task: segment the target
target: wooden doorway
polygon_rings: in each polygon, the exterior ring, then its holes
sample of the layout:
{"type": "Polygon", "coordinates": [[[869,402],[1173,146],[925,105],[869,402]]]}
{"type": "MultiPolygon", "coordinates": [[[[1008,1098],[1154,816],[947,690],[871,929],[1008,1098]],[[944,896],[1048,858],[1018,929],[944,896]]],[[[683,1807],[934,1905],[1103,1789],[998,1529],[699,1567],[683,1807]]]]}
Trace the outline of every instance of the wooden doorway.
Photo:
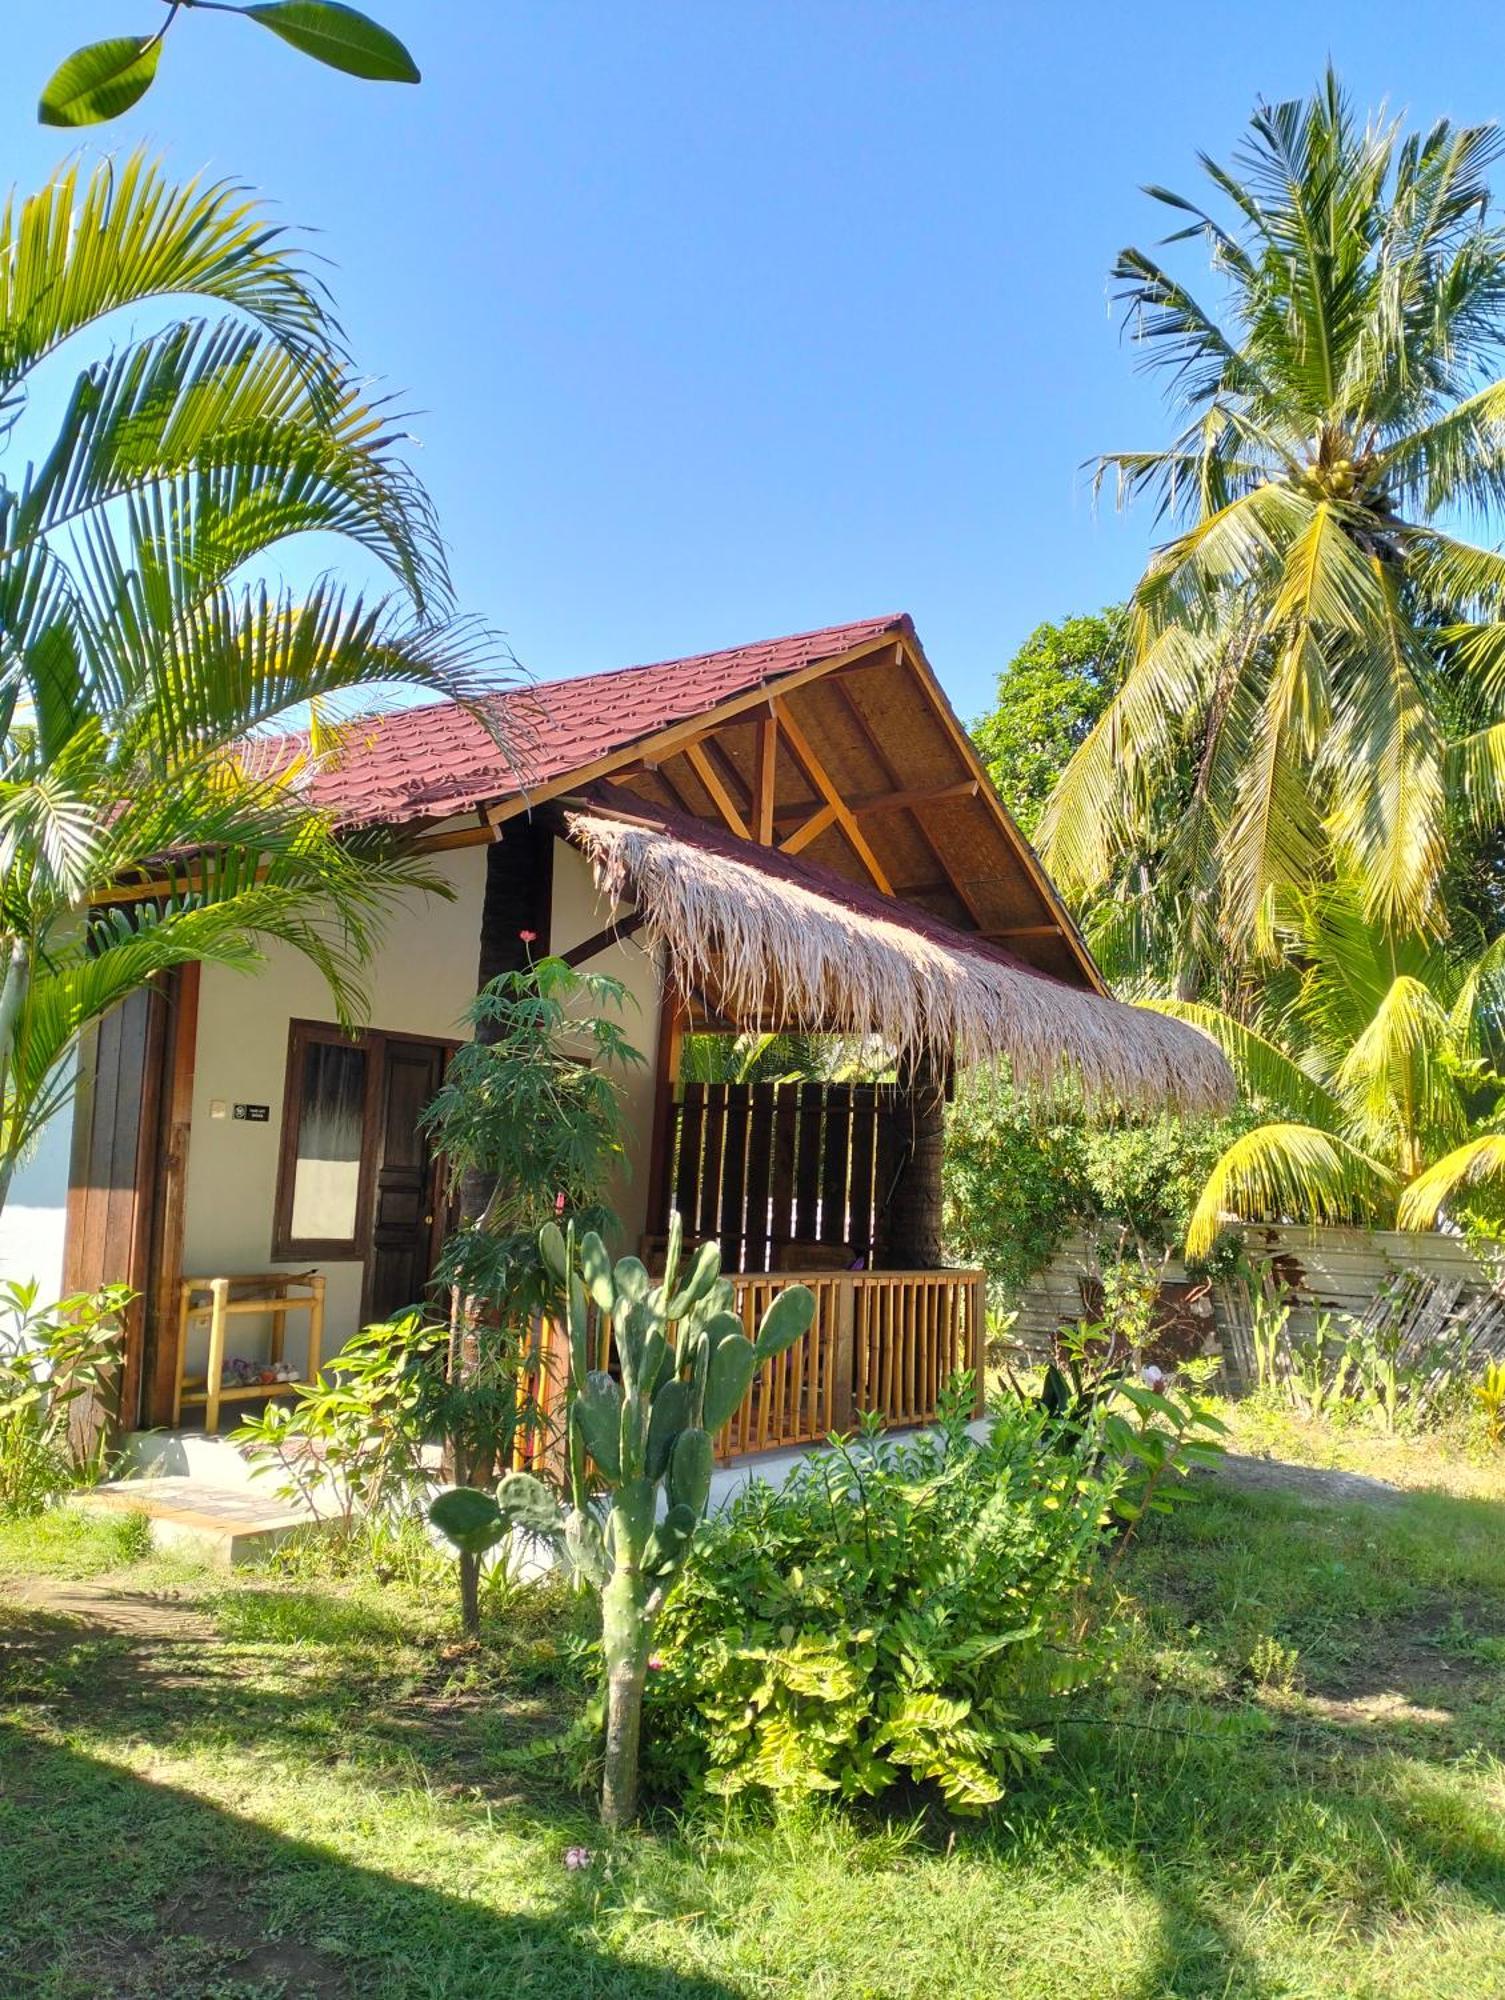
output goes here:
{"type": "Polygon", "coordinates": [[[437,1253],[440,1218],[439,1164],[421,1124],[422,1114],[439,1089],[448,1053],[446,1044],[384,1037],[381,1089],[369,1242],[365,1259],[363,1319],[378,1322],[423,1299],[437,1253]]]}
{"type": "Polygon", "coordinates": [[[291,1023],[279,1184],[272,1251],[274,1263],[362,1264],[361,1322],[379,1321],[423,1301],[444,1232],[441,1167],[422,1126],[422,1114],[439,1088],[455,1042],[373,1030],[351,1037],[329,1023],[298,1021],[291,1023]]]}

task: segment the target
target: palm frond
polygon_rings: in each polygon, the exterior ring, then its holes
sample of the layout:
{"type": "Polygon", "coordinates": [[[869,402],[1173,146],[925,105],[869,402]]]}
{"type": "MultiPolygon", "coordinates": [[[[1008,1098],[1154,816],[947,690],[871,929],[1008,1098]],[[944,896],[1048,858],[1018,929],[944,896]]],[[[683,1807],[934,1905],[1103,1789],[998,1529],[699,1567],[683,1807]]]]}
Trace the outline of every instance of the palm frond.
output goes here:
{"type": "Polygon", "coordinates": [[[1505,1134],[1491,1133],[1469,1140],[1428,1167],[1404,1188],[1398,1205],[1397,1226],[1405,1230],[1424,1230],[1434,1228],[1451,1200],[1464,1189],[1497,1178],[1505,1169],[1505,1134]]]}
{"type": "Polygon", "coordinates": [[[1235,1220],[1300,1220],[1315,1223],[1363,1220],[1373,1216],[1398,1183],[1386,1166],[1335,1134],[1300,1124],[1276,1123],[1257,1128],[1234,1141],[1215,1163],[1194,1210],[1187,1231],[1186,1254],[1192,1259],[1207,1255],[1223,1228],[1235,1220]]]}
{"type": "Polygon", "coordinates": [[[1279,1109],[1331,1133],[1341,1131],[1347,1116],[1342,1099],[1306,1070],[1286,1049],[1219,1009],[1201,1003],[1156,999],[1140,1003],[1196,1026],[1219,1044],[1233,1069],[1242,1094],[1256,1102],[1279,1109]]]}

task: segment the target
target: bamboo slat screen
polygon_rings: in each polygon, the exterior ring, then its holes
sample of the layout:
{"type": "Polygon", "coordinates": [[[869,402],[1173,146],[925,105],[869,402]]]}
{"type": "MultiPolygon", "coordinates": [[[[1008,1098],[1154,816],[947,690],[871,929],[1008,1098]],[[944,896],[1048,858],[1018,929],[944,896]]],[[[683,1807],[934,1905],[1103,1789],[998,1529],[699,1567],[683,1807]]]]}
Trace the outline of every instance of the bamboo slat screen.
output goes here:
{"type": "Polygon", "coordinates": [[[816,1315],[809,1333],[766,1366],[741,1406],[714,1441],[718,1459],[821,1440],[850,1421],[850,1398],[841,1379],[846,1276],[793,1275],[738,1278],[736,1308],[751,1337],[772,1298],[791,1283],[805,1282],[816,1295],[816,1315]]]}
{"type": "Polygon", "coordinates": [[[772,1084],[684,1084],[675,1105],[667,1161],[671,1206],[683,1217],[687,1239],[719,1238],[726,1268],[763,1273],[778,1265],[780,1252],[793,1243],[848,1248],[855,1267],[882,1253],[882,1216],[899,1166],[902,1143],[893,1086],[804,1082],[772,1084]]]}
{"type": "Polygon", "coordinates": [[[903,1426],[928,1421],[936,1412],[941,1392],[956,1373],[978,1367],[984,1305],[981,1273],[945,1272],[865,1274],[854,1281],[854,1401],[858,1414],[878,1413],[888,1425],[903,1426]]]}

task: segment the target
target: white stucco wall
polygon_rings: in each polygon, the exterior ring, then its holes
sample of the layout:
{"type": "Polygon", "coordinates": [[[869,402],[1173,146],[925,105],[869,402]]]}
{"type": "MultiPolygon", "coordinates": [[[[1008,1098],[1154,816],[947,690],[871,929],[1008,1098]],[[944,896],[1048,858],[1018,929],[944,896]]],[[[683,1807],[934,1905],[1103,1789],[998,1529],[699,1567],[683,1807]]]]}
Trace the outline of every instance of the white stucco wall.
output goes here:
{"type": "MultiPolygon", "coordinates": [[[[295,1018],[330,1021],[334,1011],[317,970],[293,952],[273,948],[264,971],[249,977],[206,966],[202,975],[186,1197],[184,1273],[193,1278],[274,1270],[270,1255],[290,1022],[295,1018]],[[232,1115],[236,1102],[269,1105],[267,1123],[237,1122],[232,1115]]],[[[386,942],[367,975],[372,1027],[399,1035],[464,1037],[464,1013],[474,995],[486,849],[477,845],[435,857],[435,867],[457,891],[453,902],[419,895],[388,925],[386,942]]],[[[651,1065],[658,1034],[658,976],[648,954],[632,939],[603,953],[590,967],[620,977],[634,997],[623,1020],[626,1034],[649,1061],[628,1081],[625,1108],[629,1153],[636,1169],[611,1194],[623,1221],[623,1247],[636,1244],[646,1209],[647,1156],[652,1113],[651,1065]]],[[[608,919],[585,864],[574,851],[555,843],[552,946],[561,952],[600,930],[608,919]]],[[[362,1268],[353,1262],[321,1264],[328,1281],[325,1353],[332,1352],[358,1325],[362,1268]]],[[[242,1351],[261,1352],[261,1323],[241,1321],[242,1351]]],[[[302,1315],[289,1322],[289,1355],[301,1358],[302,1315]]],[[[200,1369],[208,1334],[201,1331],[190,1341],[190,1368],[200,1369]]]]}
{"type": "MultiPolygon", "coordinates": [[[[608,1200],[620,1219],[619,1241],[611,1246],[615,1254],[636,1250],[645,1225],[654,1092],[654,1064],[658,1045],[661,984],[658,966],[638,933],[605,950],[581,970],[609,974],[622,982],[629,996],[620,1020],[626,1038],[644,1057],[643,1065],[631,1067],[622,1079],[626,1163],[608,1191],[608,1200]]],[[[588,864],[574,849],[556,842],[554,855],[551,946],[559,954],[601,931],[613,913],[599,898],[588,864]]]]}

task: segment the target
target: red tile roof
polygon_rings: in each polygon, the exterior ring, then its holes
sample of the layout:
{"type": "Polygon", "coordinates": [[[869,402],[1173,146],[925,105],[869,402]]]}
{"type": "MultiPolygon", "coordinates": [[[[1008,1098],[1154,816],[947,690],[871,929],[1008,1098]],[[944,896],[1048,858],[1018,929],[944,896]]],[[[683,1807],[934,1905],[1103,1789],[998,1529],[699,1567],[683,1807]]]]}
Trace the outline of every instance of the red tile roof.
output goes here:
{"type": "Polygon", "coordinates": [[[317,773],[309,789],[313,800],[349,825],[449,816],[528,787],[546,784],[734,697],[889,633],[914,633],[908,615],[898,614],[687,658],[528,686],[499,698],[518,761],[510,766],[484,726],[450,701],[385,712],[364,720],[337,764],[317,773]]]}

